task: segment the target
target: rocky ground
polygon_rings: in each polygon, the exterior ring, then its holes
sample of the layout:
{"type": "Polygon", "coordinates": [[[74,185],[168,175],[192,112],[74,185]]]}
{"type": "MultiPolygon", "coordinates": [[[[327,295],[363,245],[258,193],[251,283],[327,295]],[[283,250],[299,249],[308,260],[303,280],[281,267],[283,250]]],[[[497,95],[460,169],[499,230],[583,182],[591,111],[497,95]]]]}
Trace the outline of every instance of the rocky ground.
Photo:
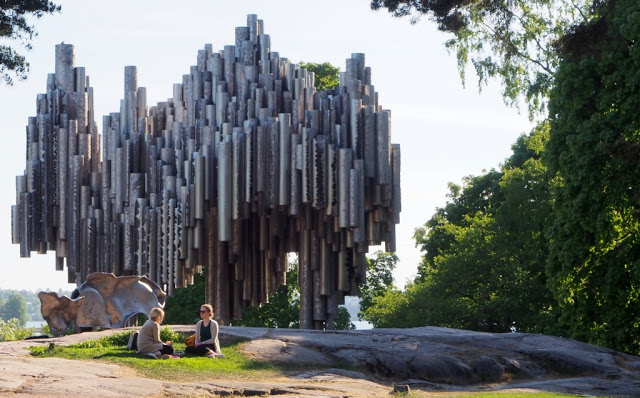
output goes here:
{"type": "MultiPolygon", "coordinates": [[[[276,380],[258,381],[205,380],[197,383],[181,383],[139,378],[118,365],[53,358],[31,358],[25,348],[31,345],[52,343],[65,345],[101,337],[111,331],[85,333],[52,339],[0,343],[0,396],[51,397],[67,397],[77,395],[96,397],[224,396],[235,395],[251,396],[342,397],[387,396],[396,387],[407,385],[414,391],[444,395],[459,391],[491,391],[513,389],[549,391],[592,396],[640,396],[640,358],[566,339],[520,333],[492,334],[433,327],[406,329],[385,329],[346,331],[316,331],[256,328],[221,327],[221,338],[240,337],[250,339],[243,348],[247,354],[264,360],[294,363],[312,363],[329,365],[339,362],[358,365],[364,372],[347,371],[333,368],[276,380]]],[[[190,331],[193,326],[171,326],[175,331],[190,331]]]]}

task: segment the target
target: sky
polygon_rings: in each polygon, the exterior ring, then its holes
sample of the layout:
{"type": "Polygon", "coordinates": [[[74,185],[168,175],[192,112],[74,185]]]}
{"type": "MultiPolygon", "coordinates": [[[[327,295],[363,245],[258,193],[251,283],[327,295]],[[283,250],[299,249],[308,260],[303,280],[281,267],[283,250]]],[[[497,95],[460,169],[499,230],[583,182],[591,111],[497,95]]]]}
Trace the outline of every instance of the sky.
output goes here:
{"type": "Polygon", "coordinates": [[[62,12],[33,21],[39,35],[32,41],[33,49],[24,53],[31,65],[28,79],[10,86],[0,85],[0,163],[0,180],[4,188],[0,194],[0,289],[51,290],[72,290],[75,286],[66,283],[66,271],[55,271],[54,252],[44,255],[33,253],[30,258],[20,258],[19,246],[11,243],[11,205],[15,204],[15,177],[25,172],[25,128],[29,116],[36,116],[36,95],[45,92],[47,75],[55,71],[54,48],[61,42],[75,45],[75,66],[83,66],[94,90],[95,118],[101,130],[102,115],[119,111],[120,100],[124,95],[124,66],[137,65],[138,87],[147,87],[147,103],[151,106],[172,96],[172,89],[196,62],[197,52],[210,42],[215,52],[234,43],[235,26],[246,26],[247,14],[257,14],[271,40],[271,49],[293,62],[329,62],[345,71],[345,61],[353,53],[365,53],[365,62],[372,70],[372,83],[379,95],[379,104],[391,111],[391,141],[401,145],[401,174],[402,208],[400,224],[396,228],[398,264],[394,274],[395,284],[401,287],[415,276],[421,255],[412,238],[415,228],[421,227],[447,200],[448,182],[460,184],[464,176],[481,174],[486,170],[499,167],[511,154],[511,146],[519,136],[532,128],[525,112],[506,107],[501,99],[499,82],[493,81],[479,92],[474,73],[469,69],[465,87],[459,77],[455,55],[448,53],[444,45],[449,36],[437,31],[435,24],[425,18],[413,25],[408,18],[394,18],[386,10],[372,11],[367,0],[336,0],[312,1],[290,0],[183,1],[147,0],[53,0],[62,6],[62,12]]]}

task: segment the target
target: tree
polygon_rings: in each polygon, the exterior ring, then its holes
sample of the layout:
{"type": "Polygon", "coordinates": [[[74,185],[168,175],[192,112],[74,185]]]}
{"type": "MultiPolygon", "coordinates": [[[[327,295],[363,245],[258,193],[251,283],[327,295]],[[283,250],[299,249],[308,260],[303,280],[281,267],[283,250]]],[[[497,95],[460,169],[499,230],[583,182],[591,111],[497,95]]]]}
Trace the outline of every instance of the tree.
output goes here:
{"type": "Polygon", "coordinates": [[[589,20],[599,10],[591,7],[592,0],[577,0],[569,2],[556,0],[371,0],[371,8],[376,9],[385,8],[396,17],[412,15],[414,24],[422,14],[437,23],[439,30],[453,34],[453,38],[446,42],[446,48],[456,53],[460,75],[464,83],[467,64],[471,62],[477,75],[480,89],[491,78],[498,78],[502,84],[504,103],[517,106],[519,98],[524,97],[529,109],[530,117],[543,112],[558,62],[558,57],[552,46],[572,26],[589,20]]]}
{"type": "Polygon", "coordinates": [[[339,311],[337,316],[334,321],[333,326],[333,330],[355,330],[356,326],[351,322],[351,316],[347,308],[343,307],[339,307],[339,311]]]}
{"type": "Polygon", "coordinates": [[[640,351],[640,212],[640,117],[638,110],[640,102],[640,50],[637,44],[640,39],[640,7],[635,0],[605,1],[601,15],[596,19],[576,28],[562,42],[562,56],[550,102],[551,137],[545,154],[550,170],[563,178],[555,194],[554,217],[550,232],[551,244],[547,272],[564,321],[571,329],[571,337],[637,355],[640,351]]]}
{"type": "Polygon", "coordinates": [[[464,187],[451,184],[450,202],[442,208],[415,234],[416,244],[426,252],[415,281],[402,292],[389,288],[384,295],[373,299],[373,306],[365,313],[375,327],[404,327],[434,325],[491,332],[506,332],[514,330],[540,333],[556,326],[552,294],[546,286],[545,266],[547,257],[548,242],[544,234],[550,212],[550,187],[553,183],[541,161],[542,152],[549,135],[548,124],[541,124],[528,136],[520,137],[513,147],[514,153],[500,171],[492,170],[481,176],[466,178],[464,187]]]}
{"type": "Polygon", "coordinates": [[[329,90],[338,86],[340,82],[340,68],[334,66],[327,62],[321,64],[300,62],[300,66],[315,74],[315,86],[318,91],[329,90]]]}
{"type": "Polygon", "coordinates": [[[168,296],[166,301],[165,310],[165,322],[168,324],[195,324],[200,318],[198,312],[205,299],[205,277],[203,273],[194,274],[194,283],[185,287],[176,289],[173,296],[168,296]]]}
{"type": "Polygon", "coordinates": [[[499,183],[502,173],[495,170],[491,170],[482,176],[468,176],[463,179],[464,188],[456,184],[449,183],[449,192],[448,197],[451,201],[442,208],[436,209],[436,213],[431,219],[427,221],[424,227],[415,229],[414,238],[417,247],[421,247],[421,251],[425,252],[418,270],[418,281],[422,281],[429,273],[437,267],[435,260],[441,253],[450,250],[455,240],[455,235],[451,226],[456,225],[468,228],[471,220],[467,216],[479,213],[493,213],[502,199],[499,183]]]}
{"type": "Polygon", "coordinates": [[[359,317],[366,320],[372,324],[374,328],[382,328],[386,327],[393,328],[403,328],[419,326],[423,326],[419,320],[423,307],[419,305],[410,295],[410,291],[413,285],[409,283],[405,291],[401,291],[394,287],[391,287],[381,295],[373,297],[371,306],[365,310],[361,310],[359,317]]]}
{"type": "Polygon", "coordinates": [[[261,304],[259,307],[251,307],[243,310],[243,319],[239,321],[234,321],[234,325],[241,326],[266,327],[273,328],[299,328],[299,309],[300,311],[297,265],[297,261],[289,264],[289,270],[287,273],[287,284],[278,286],[276,291],[269,296],[269,302],[261,304]]]}
{"type": "MultiPolygon", "coordinates": [[[[0,38],[6,39],[19,42],[20,46],[27,50],[32,48],[30,42],[37,34],[33,26],[27,20],[27,16],[39,18],[46,14],[52,14],[61,10],[61,6],[55,4],[48,0],[5,0],[0,3],[0,38]]],[[[8,85],[12,85],[14,76],[20,80],[26,79],[29,68],[29,64],[24,56],[9,45],[3,44],[0,47],[0,76],[8,85]]]]}
{"type": "Polygon", "coordinates": [[[398,256],[394,253],[390,253],[377,251],[374,258],[366,258],[366,274],[365,283],[360,286],[360,290],[359,297],[361,298],[360,305],[361,314],[366,314],[367,310],[373,305],[373,299],[384,294],[389,288],[393,287],[393,277],[392,272],[395,268],[398,261],[398,256]]]}
{"type": "Polygon", "coordinates": [[[4,304],[0,309],[0,319],[8,321],[14,318],[18,320],[20,327],[25,327],[27,320],[27,316],[26,303],[23,297],[19,293],[14,293],[8,298],[4,304]]]}

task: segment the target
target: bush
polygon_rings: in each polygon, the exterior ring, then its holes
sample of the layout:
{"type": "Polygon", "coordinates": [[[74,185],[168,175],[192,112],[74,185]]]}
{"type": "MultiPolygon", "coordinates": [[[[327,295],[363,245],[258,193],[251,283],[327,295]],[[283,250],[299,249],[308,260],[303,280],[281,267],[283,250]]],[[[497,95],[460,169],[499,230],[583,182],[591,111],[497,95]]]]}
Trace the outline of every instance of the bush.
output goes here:
{"type": "Polygon", "coordinates": [[[123,332],[117,332],[111,335],[104,338],[107,343],[111,346],[127,346],[132,331],[127,331],[123,332]]]}
{"type": "Polygon", "coordinates": [[[6,322],[0,319],[0,341],[9,341],[22,340],[32,335],[33,328],[22,328],[20,325],[21,321],[16,318],[13,318],[6,322]]]}
{"type": "Polygon", "coordinates": [[[194,324],[200,319],[198,311],[200,307],[205,301],[205,277],[203,273],[194,274],[194,283],[184,288],[177,288],[173,296],[167,297],[166,304],[164,308],[165,312],[165,321],[167,324],[182,325],[194,324]]]}
{"type": "Polygon", "coordinates": [[[173,342],[174,344],[177,343],[184,343],[184,341],[186,337],[183,333],[180,333],[173,331],[170,327],[166,326],[160,330],[160,336],[161,340],[165,342],[169,340],[173,342]]]}

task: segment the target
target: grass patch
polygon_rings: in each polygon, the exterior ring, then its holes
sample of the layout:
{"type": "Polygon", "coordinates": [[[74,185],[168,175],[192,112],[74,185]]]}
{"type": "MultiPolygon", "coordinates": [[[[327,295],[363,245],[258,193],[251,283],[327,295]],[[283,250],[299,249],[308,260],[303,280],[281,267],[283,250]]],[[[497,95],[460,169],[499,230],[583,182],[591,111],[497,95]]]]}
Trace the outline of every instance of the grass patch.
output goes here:
{"type": "MultiPolygon", "coordinates": [[[[226,357],[225,359],[214,359],[187,355],[180,359],[157,360],[128,350],[126,346],[131,332],[118,332],[102,338],[68,346],[36,346],[30,347],[30,354],[35,357],[57,357],[76,360],[96,360],[128,366],[141,376],[149,378],[186,382],[203,380],[203,378],[245,379],[250,378],[256,380],[287,376],[305,371],[328,368],[322,367],[278,364],[247,358],[241,351],[241,346],[248,340],[244,339],[225,340],[221,341],[221,348],[226,357]]],[[[179,333],[174,333],[168,337],[163,335],[165,329],[160,333],[163,340],[172,339],[175,351],[184,351],[185,347],[184,342],[186,335],[179,333]]],[[[347,368],[339,364],[334,364],[334,367],[347,368]]]]}

